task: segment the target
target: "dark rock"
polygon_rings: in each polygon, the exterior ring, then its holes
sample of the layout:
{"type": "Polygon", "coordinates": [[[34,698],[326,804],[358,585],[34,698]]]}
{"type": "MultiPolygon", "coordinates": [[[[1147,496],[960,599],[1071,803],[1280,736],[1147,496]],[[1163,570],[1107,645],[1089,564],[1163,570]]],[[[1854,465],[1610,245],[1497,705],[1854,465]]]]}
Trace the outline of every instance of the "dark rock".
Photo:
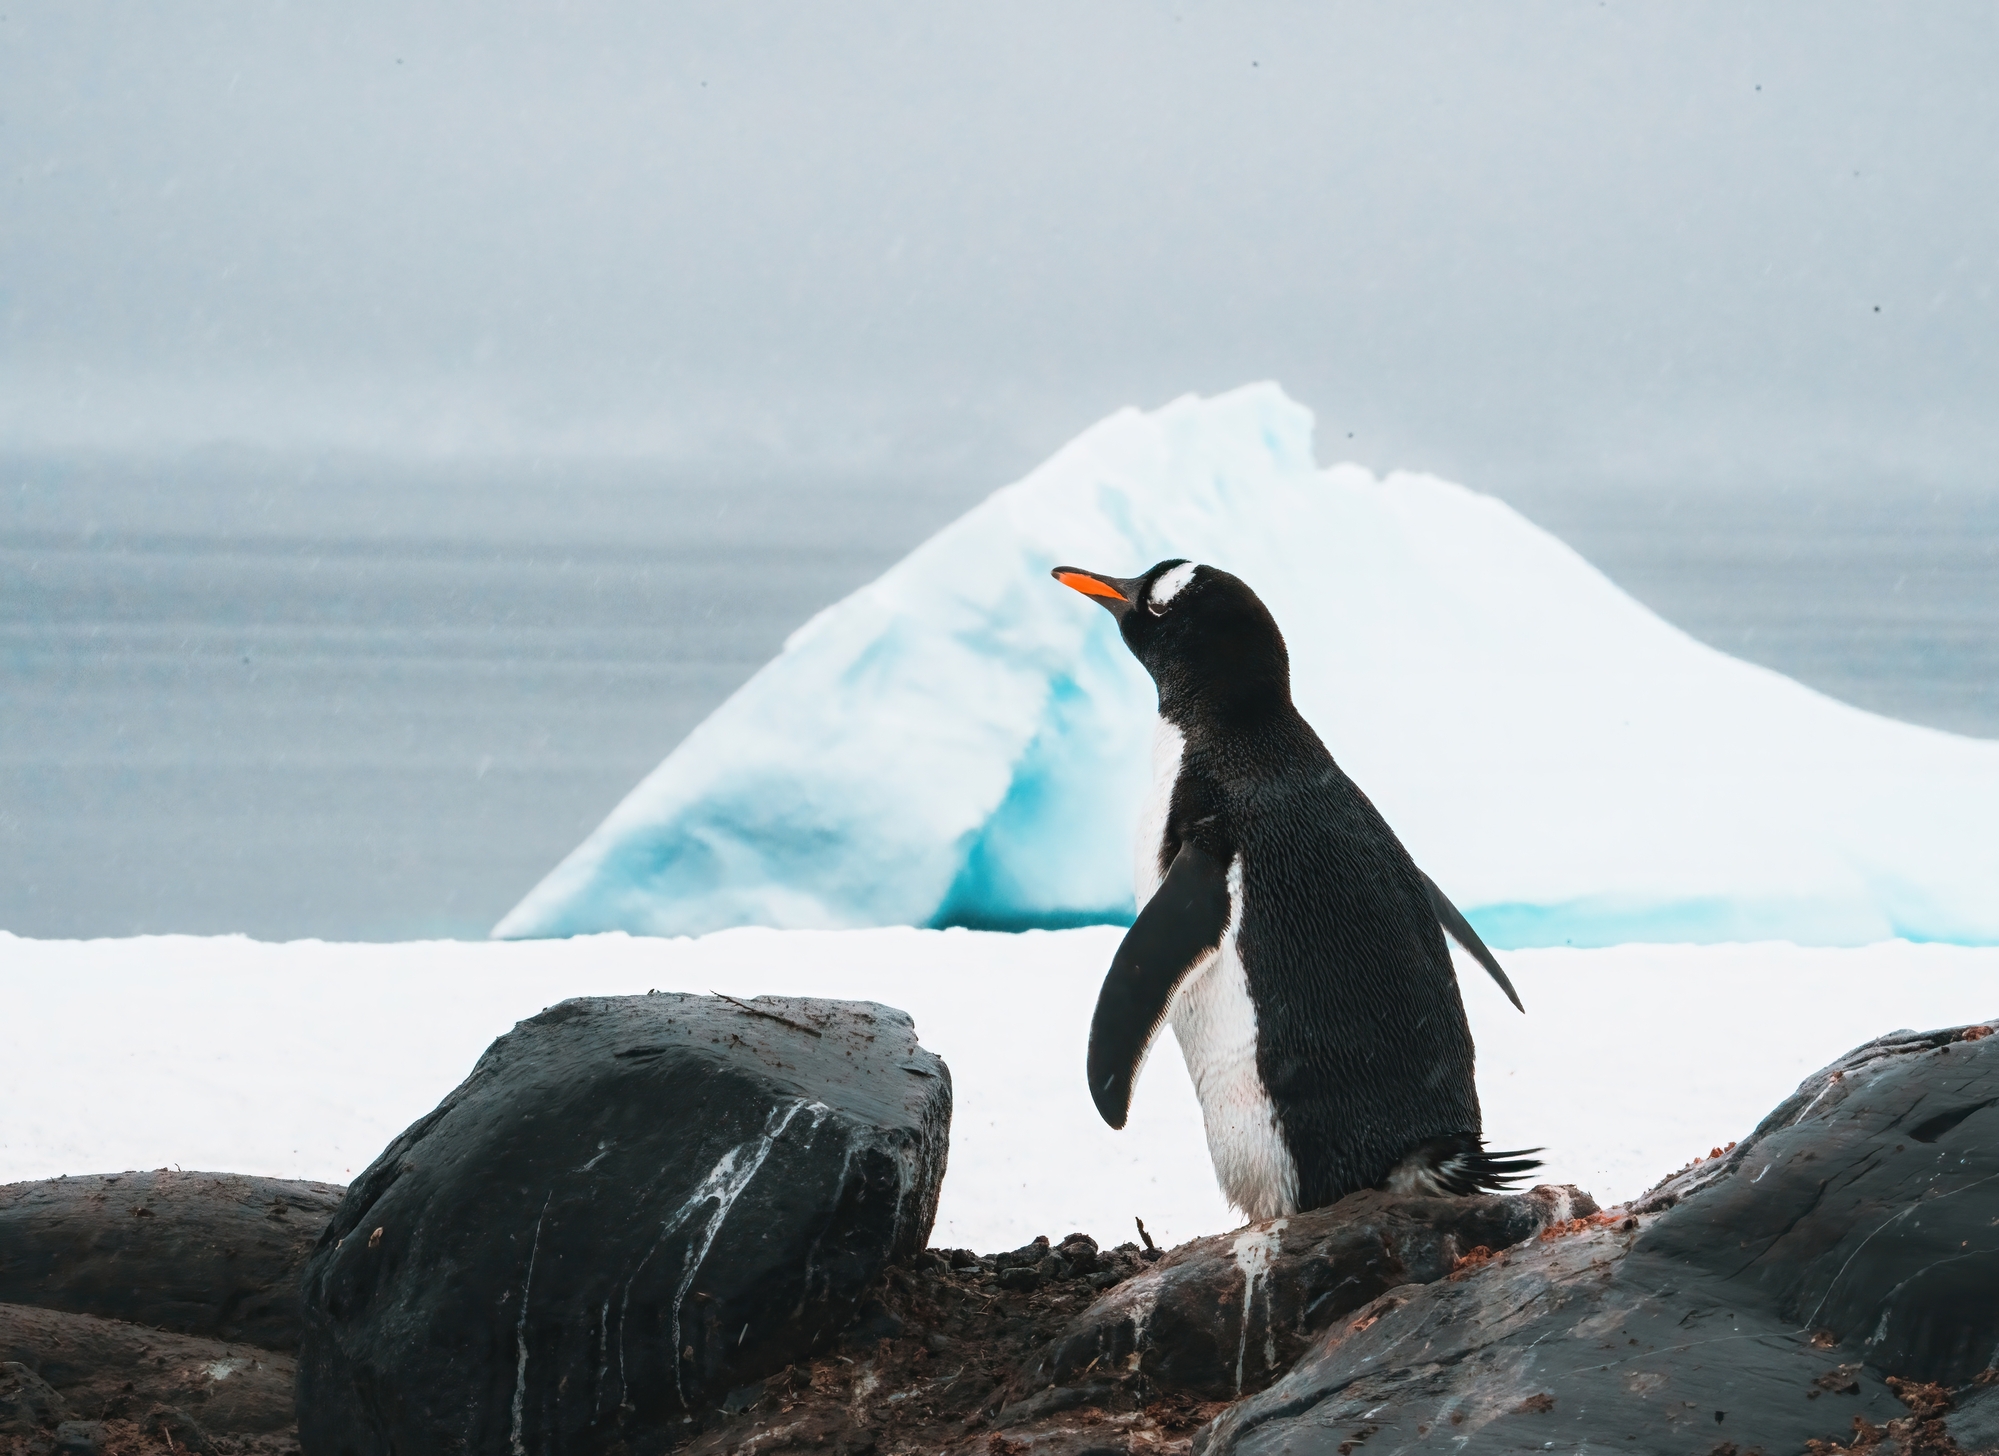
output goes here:
{"type": "Polygon", "coordinates": [[[0,1186],[0,1301],[102,1316],[281,1351],[297,1349],[300,1324],[299,1279],[306,1259],[345,1191],[336,1185],[222,1174],[161,1171],[73,1177],[0,1186]]]}
{"type": "MultiPolygon", "coordinates": [[[[0,1361],[22,1365],[60,1395],[66,1419],[137,1419],[151,1407],[162,1404],[200,1412],[201,1421],[217,1434],[254,1434],[281,1431],[293,1425],[294,1358],[250,1346],[164,1332],[119,1321],[23,1306],[0,1305],[0,1361]]],[[[44,1415],[41,1425],[56,1424],[44,1415]]]]}
{"type": "Polygon", "coordinates": [[[1287,1376],[1219,1417],[1204,1447],[1215,1456],[1352,1446],[1362,1429],[1394,1432],[1397,1451],[1506,1452],[1580,1446],[1631,1451],[1803,1451],[1810,1440],[1892,1449],[1933,1450],[1954,1419],[1974,1442],[1999,1420],[1977,1378],[1999,1344],[1999,1040],[1974,1027],[1880,1038],[1813,1076],[1736,1149],[1697,1164],[1635,1203],[1636,1219],[1593,1219],[1453,1278],[1390,1292],[1334,1326],[1287,1376]],[[1936,1390],[1969,1383],[1954,1412],[1937,1414],[1936,1390]]]}
{"type": "Polygon", "coordinates": [[[992,1256],[992,1264],[998,1271],[1013,1268],[1039,1268],[1051,1251],[1050,1240],[1045,1236],[1037,1236],[1032,1242],[1017,1249],[992,1256]]]}
{"type": "Polygon", "coordinates": [[[999,1428],[1016,1427],[1052,1415],[1103,1402],[1107,1389],[1092,1385],[1056,1385],[1043,1388],[1028,1396],[1004,1407],[992,1423],[999,1428]]]}
{"type": "Polygon", "coordinates": [[[0,1361],[0,1435],[27,1435],[52,1428],[69,1417],[68,1407],[61,1395],[28,1365],[16,1360],[0,1361]]]}
{"type": "Polygon", "coordinates": [[[1039,1268],[1025,1266],[1014,1266],[1001,1269],[996,1280],[1000,1288],[1014,1292],[1028,1292],[1040,1287],[1044,1277],[1039,1268]]]}
{"type": "Polygon", "coordinates": [[[1076,1387],[1096,1401],[1121,1384],[1215,1400],[1261,1389],[1291,1365],[1318,1332],[1389,1288],[1443,1278],[1472,1250],[1510,1248],[1554,1223],[1595,1213],[1595,1204],[1572,1188],[1539,1188],[1525,1194],[1453,1198],[1405,1198],[1373,1191],[1354,1194],[1329,1207],[1181,1245],[1094,1303],[1021,1374],[1010,1393],[1018,1400],[1039,1399],[1048,1388],[1076,1387]]]}
{"type": "Polygon", "coordinates": [[[1999,1040],[1955,1041],[1963,1028],[1922,1036],[1902,1034],[1870,1043],[1813,1077],[1697,1186],[1704,1190],[1649,1228],[1636,1249],[1686,1276],[1722,1279],[1780,1319],[1831,1332],[1879,1371],[1957,1386],[1988,1366],[1999,1343],[1999,1189],[1999,1081],[1999,1040]]]}
{"type": "Polygon", "coordinates": [[[54,1450],[62,1456],[99,1456],[107,1447],[108,1433],[104,1423],[95,1421],[68,1421],[60,1423],[54,1430],[54,1450]]]}
{"type": "Polygon", "coordinates": [[[1968,1387],[1960,1393],[1952,1411],[1945,1416],[1945,1426],[1962,1451],[1981,1453],[1999,1451],[1999,1369],[1988,1372],[1994,1379],[1968,1387]]]}
{"type": "Polygon", "coordinates": [[[310,1453],[660,1450],[682,1417],[827,1346],[850,1321],[885,1265],[924,1248],[944,1168],[950,1106],[948,1069],[918,1045],[906,1014],[868,1003],[656,995],[565,1001],[502,1036],[443,1104],[400,1136],[353,1186],[307,1266],[298,1407],[301,1445],[310,1453]]]}
{"type": "Polygon", "coordinates": [[[900,1336],[905,1328],[902,1319],[878,1300],[871,1300],[861,1308],[842,1335],[849,1342],[864,1344],[883,1339],[892,1339],[900,1336]]]}
{"type": "Polygon", "coordinates": [[[1063,1260],[1070,1275],[1087,1275],[1096,1271],[1099,1264],[1099,1250],[1096,1241],[1083,1234],[1078,1233],[1067,1236],[1057,1248],[1057,1252],[1063,1260]]]}

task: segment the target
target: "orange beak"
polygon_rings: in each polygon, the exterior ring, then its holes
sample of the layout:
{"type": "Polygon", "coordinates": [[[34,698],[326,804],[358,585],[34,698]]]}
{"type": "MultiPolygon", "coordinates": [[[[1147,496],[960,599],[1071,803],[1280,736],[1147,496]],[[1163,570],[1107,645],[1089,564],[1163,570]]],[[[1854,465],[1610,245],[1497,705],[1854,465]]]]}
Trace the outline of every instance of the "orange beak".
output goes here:
{"type": "Polygon", "coordinates": [[[1113,599],[1121,602],[1129,600],[1123,593],[1109,583],[1093,575],[1067,568],[1058,568],[1052,573],[1057,581],[1085,595],[1113,599]]]}
{"type": "Polygon", "coordinates": [[[1058,582],[1096,601],[1116,618],[1123,620],[1133,609],[1144,578],[1119,578],[1067,566],[1055,567],[1051,574],[1058,582]]]}

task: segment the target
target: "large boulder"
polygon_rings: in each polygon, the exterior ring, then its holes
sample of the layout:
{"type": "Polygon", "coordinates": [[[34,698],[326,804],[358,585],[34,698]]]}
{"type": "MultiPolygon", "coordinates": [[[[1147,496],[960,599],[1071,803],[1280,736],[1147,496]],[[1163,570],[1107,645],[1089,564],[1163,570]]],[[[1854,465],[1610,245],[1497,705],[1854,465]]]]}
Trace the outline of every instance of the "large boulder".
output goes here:
{"type": "Polygon", "coordinates": [[[346,1191],[338,1185],[165,1169],[156,1171],[82,1176],[0,1186],[0,1301],[112,1318],[277,1351],[297,1350],[300,1322],[299,1280],[304,1263],[346,1191]]]}
{"type": "Polygon", "coordinates": [[[944,1170],[952,1092],[946,1066],[919,1046],[907,1014],[871,1003],[660,994],[565,1001],[495,1041],[460,1088],[397,1139],[353,1185],[307,1266],[298,1394],[301,1446],[315,1456],[402,1451],[663,1451],[684,1415],[821,1348],[844,1327],[885,1266],[924,1248],[944,1170]]]}
{"type": "Polygon", "coordinates": [[[1543,1186],[1526,1193],[1458,1198],[1402,1197],[1370,1189],[1326,1207],[1183,1244],[1097,1300],[1015,1377],[995,1424],[1010,1426],[1045,1412],[1086,1405],[1125,1406],[1140,1397],[1172,1392],[1210,1401],[1231,1400],[1264,1388],[1292,1365],[1319,1331],[1391,1288],[1436,1280],[1562,1223],[1598,1212],[1595,1203],[1575,1188],[1543,1186]]]}
{"type": "Polygon", "coordinates": [[[1999,1038],[1980,1025],[1877,1039],[1812,1077],[1740,1145],[1682,1172],[1619,1218],[1589,1219],[1474,1271],[1388,1293],[1330,1330],[1287,1376],[1221,1415],[1205,1438],[1210,1456],[1349,1449],[1511,1452],[1590,1448],[1649,1453],[1833,1450],[1971,1452],[1999,1446],[1999,1222],[1999,1038]]]}

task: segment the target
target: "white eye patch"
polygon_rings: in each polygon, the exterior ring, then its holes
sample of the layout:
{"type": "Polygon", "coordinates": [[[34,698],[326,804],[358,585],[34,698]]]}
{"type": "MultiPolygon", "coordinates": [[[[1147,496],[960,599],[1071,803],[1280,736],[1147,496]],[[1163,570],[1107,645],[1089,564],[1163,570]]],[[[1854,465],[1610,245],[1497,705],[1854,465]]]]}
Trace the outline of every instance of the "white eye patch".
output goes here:
{"type": "Polygon", "coordinates": [[[1148,608],[1155,615],[1162,614],[1175,596],[1191,581],[1196,570],[1195,563],[1184,563],[1171,569],[1159,577],[1151,586],[1148,599],[1148,608]]]}

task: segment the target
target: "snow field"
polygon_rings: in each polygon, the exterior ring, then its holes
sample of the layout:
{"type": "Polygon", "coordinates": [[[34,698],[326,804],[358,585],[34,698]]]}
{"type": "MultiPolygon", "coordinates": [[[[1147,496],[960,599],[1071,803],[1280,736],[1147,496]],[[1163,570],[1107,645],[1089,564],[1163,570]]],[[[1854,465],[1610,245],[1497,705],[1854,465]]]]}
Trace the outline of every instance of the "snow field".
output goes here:
{"type": "MultiPolygon", "coordinates": [[[[0,1182],[169,1165],[348,1183],[398,1131],[432,1108],[512,1023],[569,996],[667,990],[874,999],[909,1010],[922,1040],[950,1063],[956,1098],[951,1156],[934,1243],[990,1251],[1079,1229],[1112,1243],[1132,1236],[1135,1214],[1165,1243],[1235,1226],[1214,1185],[1192,1089],[1168,1031],[1143,1072],[1126,1131],[1108,1130],[1092,1110],[1081,1075],[1090,1013],[1120,930],[1098,928],[1008,935],[957,930],[728,931],[689,941],[607,935],[547,942],[352,944],[185,937],[50,943],[0,935],[0,978],[10,1011],[0,1032],[0,1182]]],[[[1498,1147],[1547,1146],[1545,1180],[1577,1183],[1605,1201],[1633,1195],[1693,1157],[1745,1133],[1807,1074],[1855,1044],[1899,1027],[1924,1028],[1999,1017],[1999,950],[1890,942],[1851,950],[1773,944],[1521,950],[1503,956],[1530,1013],[1521,1017],[1474,965],[1459,969],[1476,1036],[1488,1138],[1498,1147]]]]}

